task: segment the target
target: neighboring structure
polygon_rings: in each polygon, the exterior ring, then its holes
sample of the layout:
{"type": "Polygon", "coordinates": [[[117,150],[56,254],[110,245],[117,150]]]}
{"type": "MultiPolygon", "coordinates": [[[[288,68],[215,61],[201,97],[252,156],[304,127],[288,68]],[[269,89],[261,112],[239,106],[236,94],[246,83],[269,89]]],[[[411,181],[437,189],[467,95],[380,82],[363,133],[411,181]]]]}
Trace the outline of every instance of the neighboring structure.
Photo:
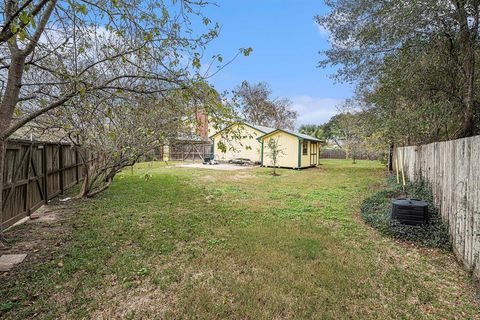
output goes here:
{"type": "Polygon", "coordinates": [[[161,153],[158,157],[159,159],[163,159],[163,161],[192,161],[199,160],[203,161],[205,157],[211,157],[212,151],[212,144],[209,140],[205,140],[197,135],[193,134],[189,135],[180,135],[174,140],[170,141],[170,144],[164,145],[160,152],[161,153]]]}
{"type": "Polygon", "coordinates": [[[278,139],[280,149],[283,151],[280,157],[277,165],[280,167],[297,169],[311,167],[315,166],[319,164],[319,159],[320,149],[322,141],[314,137],[288,130],[278,129],[246,123],[235,123],[210,136],[213,141],[215,159],[219,161],[227,161],[238,158],[243,158],[259,163],[263,166],[273,166],[272,162],[267,155],[267,146],[269,138],[278,139]]]}
{"type": "Polygon", "coordinates": [[[262,166],[273,166],[273,161],[268,156],[268,152],[267,147],[269,139],[278,139],[279,147],[283,152],[277,162],[277,167],[299,169],[317,166],[319,163],[320,150],[322,141],[314,137],[288,130],[277,129],[257,138],[261,143],[261,160],[262,166]]]}
{"type": "Polygon", "coordinates": [[[179,132],[177,137],[161,148],[156,153],[157,158],[166,161],[204,160],[205,157],[211,157],[213,144],[209,139],[208,134],[210,128],[209,125],[208,117],[200,108],[195,114],[195,119],[189,127],[183,132],[179,132]]]}
{"type": "Polygon", "coordinates": [[[210,137],[213,141],[214,151],[213,151],[215,159],[219,161],[227,161],[238,158],[248,159],[254,162],[261,163],[261,143],[256,139],[275,130],[274,128],[255,125],[247,123],[235,123],[212,135],[210,137]]]}

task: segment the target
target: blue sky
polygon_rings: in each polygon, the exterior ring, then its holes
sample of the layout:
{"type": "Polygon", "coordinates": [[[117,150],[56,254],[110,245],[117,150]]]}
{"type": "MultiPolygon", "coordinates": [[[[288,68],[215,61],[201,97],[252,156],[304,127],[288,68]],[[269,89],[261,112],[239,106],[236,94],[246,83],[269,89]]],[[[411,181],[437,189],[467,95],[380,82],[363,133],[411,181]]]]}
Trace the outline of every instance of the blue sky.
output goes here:
{"type": "Polygon", "coordinates": [[[314,21],[314,15],[325,13],[328,9],[322,0],[217,0],[218,7],[209,7],[205,12],[208,17],[221,24],[222,28],[219,38],[212,42],[208,51],[208,56],[219,52],[227,60],[242,47],[253,47],[253,53],[248,57],[240,57],[210,80],[218,91],[231,90],[244,80],[254,83],[264,81],[270,84],[276,97],[289,97],[294,103],[293,108],[299,112],[298,125],[323,123],[336,113],[336,106],[352,95],[353,89],[352,85],[335,83],[329,76],[335,72],[332,68],[323,69],[316,67],[321,57],[319,51],[328,48],[328,34],[318,28],[314,21]]]}

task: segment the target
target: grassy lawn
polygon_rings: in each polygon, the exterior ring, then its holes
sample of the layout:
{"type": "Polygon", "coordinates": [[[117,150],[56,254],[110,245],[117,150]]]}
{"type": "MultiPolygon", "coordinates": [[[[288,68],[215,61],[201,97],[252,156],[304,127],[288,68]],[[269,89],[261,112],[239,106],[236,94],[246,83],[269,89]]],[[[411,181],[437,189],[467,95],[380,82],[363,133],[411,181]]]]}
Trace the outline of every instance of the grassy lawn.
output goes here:
{"type": "Polygon", "coordinates": [[[361,161],[355,166],[346,161],[328,160],[321,167],[300,171],[280,170],[281,177],[269,176],[270,170],[262,168],[229,172],[168,167],[163,164],[143,164],[120,175],[108,191],[96,198],[74,203],[67,223],[71,230],[67,243],[46,262],[27,262],[14,278],[1,279],[0,300],[3,316],[8,319],[36,318],[217,319],[478,319],[479,304],[475,286],[458,265],[451,254],[436,250],[420,249],[384,238],[363,223],[357,214],[361,201],[384,185],[384,168],[376,162],[361,161]]]}

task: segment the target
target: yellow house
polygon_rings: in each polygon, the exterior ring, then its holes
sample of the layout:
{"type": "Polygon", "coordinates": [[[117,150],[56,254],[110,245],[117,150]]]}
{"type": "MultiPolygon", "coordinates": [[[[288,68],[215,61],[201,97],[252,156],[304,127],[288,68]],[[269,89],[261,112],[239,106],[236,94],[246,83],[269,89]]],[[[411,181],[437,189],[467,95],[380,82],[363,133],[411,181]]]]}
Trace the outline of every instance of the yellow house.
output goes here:
{"type": "Polygon", "coordinates": [[[238,158],[247,159],[254,162],[261,163],[261,143],[256,139],[275,130],[276,129],[247,123],[235,123],[210,136],[210,139],[213,140],[213,150],[214,158],[219,161],[227,161],[238,158]]]}
{"type": "Polygon", "coordinates": [[[321,145],[322,141],[314,137],[288,130],[277,129],[258,137],[258,140],[261,144],[261,165],[267,167],[274,166],[268,146],[269,139],[274,139],[278,141],[278,149],[282,151],[277,160],[276,167],[299,169],[304,168],[313,167],[319,164],[319,158],[321,145]]]}

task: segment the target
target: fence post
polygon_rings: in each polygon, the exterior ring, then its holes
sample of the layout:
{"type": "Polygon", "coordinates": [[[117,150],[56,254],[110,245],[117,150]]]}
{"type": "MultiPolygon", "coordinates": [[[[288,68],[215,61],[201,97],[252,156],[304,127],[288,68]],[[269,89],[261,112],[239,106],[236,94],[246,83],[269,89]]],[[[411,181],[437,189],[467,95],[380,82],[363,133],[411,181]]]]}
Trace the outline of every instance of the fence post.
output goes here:
{"type": "Polygon", "coordinates": [[[80,180],[79,179],[79,158],[78,149],[75,145],[75,157],[76,173],[76,183],[78,184],[80,180]]]}
{"type": "Polygon", "coordinates": [[[59,146],[59,165],[60,189],[60,194],[63,194],[64,192],[64,170],[63,151],[63,146],[61,143],[59,146]]]}
{"type": "Polygon", "coordinates": [[[390,173],[393,172],[393,158],[394,146],[392,143],[389,148],[388,161],[388,170],[390,173]]]}
{"type": "MultiPolygon", "coordinates": [[[[32,142],[27,150],[29,154],[27,159],[26,170],[25,176],[26,182],[24,193],[24,211],[30,211],[30,208],[28,204],[28,200],[30,180],[30,168],[32,156],[33,146],[33,142],[32,142]]],[[[27,213],[30,214],[30,212],[27,213]]]]}
{"type": "Polygon", "coordinates": [[[45,144],[43,144],[42,157],[42,167],[44,178],[44,198],[45,204],[48,204],[49,199],[48,190],[48,170],[47,151],[47,145],[45,144]]]}

